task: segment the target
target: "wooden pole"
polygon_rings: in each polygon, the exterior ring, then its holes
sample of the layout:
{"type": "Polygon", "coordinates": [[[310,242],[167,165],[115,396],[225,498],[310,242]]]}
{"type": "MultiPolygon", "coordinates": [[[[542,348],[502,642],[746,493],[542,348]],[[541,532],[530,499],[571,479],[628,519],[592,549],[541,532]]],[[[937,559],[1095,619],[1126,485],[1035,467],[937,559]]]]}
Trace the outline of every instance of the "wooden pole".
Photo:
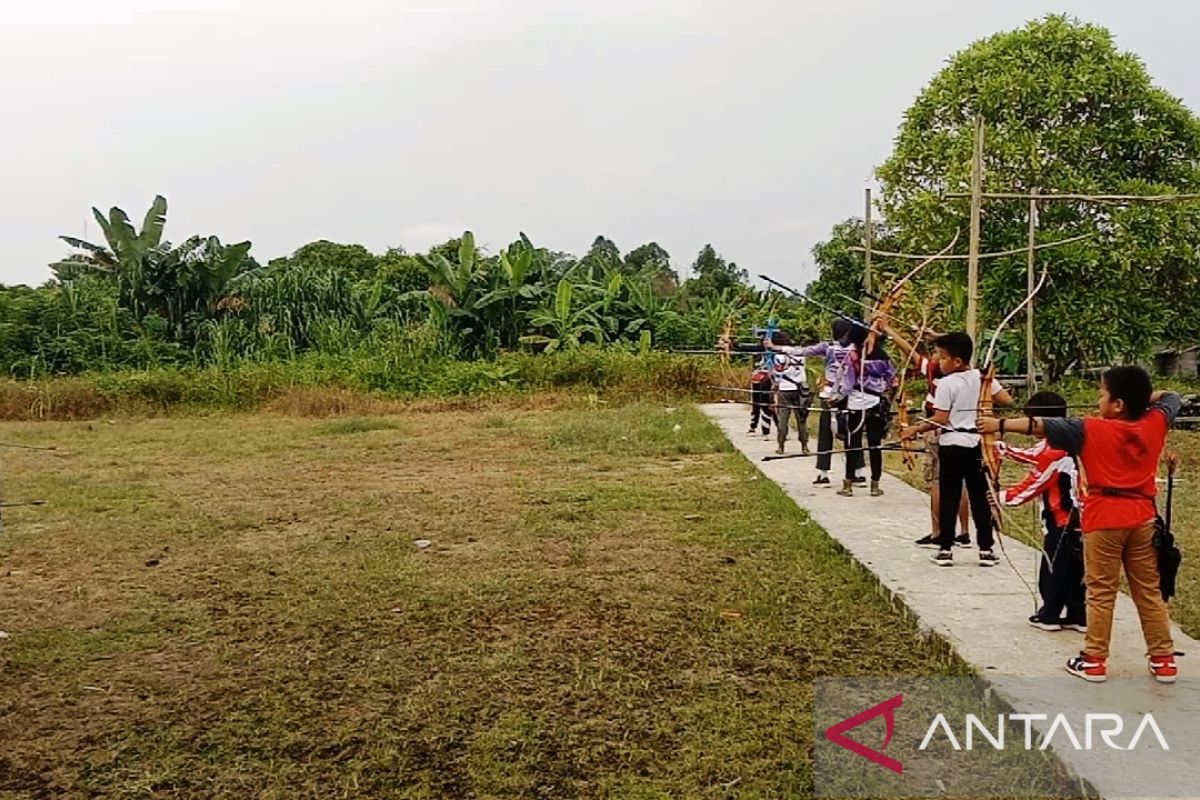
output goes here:
{"type": "MultiPolygon", "coordinates": [[[[969,259],[969,255],[957,254],[916,254],[872,249],[872,256],[918,260],[938,260],[942,261],[963,260],[969,259]]],[[[1034,246],[1034,250],[1040,250],[1094,238],[1097,233],[1087,233],[1054,241],[1040,243],[1034,246]]],[[[980,260],[1019,255],[1027,252],[1028,246],[1002,251],[996,251],[977,254],[980,260]]],[[[846,249],[852,252],[861,252],[865,249],[860,246],[851,246],[846,249]]],[[[1021,199],[1028,199],[1029,195],[1021,195],[1021,199]]]]}
{"type": "Polygon", "coordinates": [[[968,266],[968,301],[966,327],[968,334],[978,343],[979,263],[980,237],[980,221],[982,198],[982,184],[983,120],[981,115],[977,115],[974,124],[974,148],[971,169],[971,188],[968,266]]]}
{"type": "Polygon", "coordinates": [[[863,245],[864,257],[864,267],[863,286],[865,294],[869,297],[873,296],[872,265],[872,213],[871,190],[868,186],[865,190],[864,223],[863,245]]]}
{"type": "Polygon", "coordinates": [[[1037,224],[1037,200],[1032,193],[1029,198],[1028,225],[1027,286],[1027,293],[1031,298],[1026,310],[1026,340],[1027,388],[1029,393],[1037,392],[1034,346],[1034,309],[1035,301],[1033,297],[1035,282],[1035,239],[1037,224]]]}
{"type": "MultiPolygon", "coordinates": [[[[1093,195],[1072,193],[1039,193],[1035,192],[1031,195],[1036,199],[1042,201],[1109,202],[1117,203],[1126,202],[1172,202],[1200,200],[1200,193],[1168,193],[1153,195],[1097,194],[1093,195]]],[[[984,192],[981,197],[988,199],[1026,200],[1031,196],[1029,192],[984,192]]],[[[971,197],[971,192],[945,192],[942,196],[949,199],[971,197]]]]}

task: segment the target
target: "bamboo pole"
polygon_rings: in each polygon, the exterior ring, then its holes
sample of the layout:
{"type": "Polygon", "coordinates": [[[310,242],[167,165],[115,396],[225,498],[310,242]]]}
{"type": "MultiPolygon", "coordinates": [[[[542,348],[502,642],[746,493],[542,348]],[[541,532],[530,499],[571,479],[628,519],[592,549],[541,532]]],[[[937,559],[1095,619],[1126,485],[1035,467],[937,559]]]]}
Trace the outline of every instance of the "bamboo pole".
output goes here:
{"type": "Polygon", "coordinates": [[[1026,385],[1031,393],[1037,391],[1034,346],[1034,310],[1035,300],[1033,299],[1035,283],[1035,240],[1037,225],[1037,201],[1031,193],[1029,201],[1029,213],[1027,271],[1027,295],[1031,298],[1026,310],[1026,345],[1027,379],[1026,385]]]}
{"type": "Polygon", "coordinates": [[[978,341],[979,264],[980,234],[980,222],[982,199],[982,184],[983,120],[981,114],[975,117],[974,146],[971,170],[970,220],[968,258],[968,303],[966,319],[966,328],[973,341],[978,341]]]}
{"type": "MultiPolygon", "coordinates": [[[[915,254],[899,252],[872,250],[874,256],[889,258],[899,258],[917,260],[963,260],[968,259],[970,255],[956,254],[915,254]]],[[[1050,242],[1041,243],[1034,246],[1034,251],[1063,245],[1096,237],[1096,233],[1088,233],[1050,242]]],[[[1028,246],[1009,250],[977,254],[980,260],[1024,254],[1028,251],[1028,246]]],[[[847,248],[853,252],[861,252],[863,248],[855,246],[847,248]]],[[[1029,198],[1028,193],[1021,198],[1029,198]]]]}
{"type": "Polygon", "coordinates": [[[864,259],[864,269],[863,286],[865,294],[869,297],[873,295],[872,280],[872,213],[871,190],[869,186],[865,190],[864,223],[863,245],[864,259]]]}
{"type": "MultiPolygon", "coordinates": [[[[982,192],[980,196],[984,199],[996,199],[1023,200],[1031,198],[1042,201],[1066,200],[1084,202],[1167,202],[1200,200],[1200,193],[1177,193],[1154,195],[1086,194],[1064,193],[982,192]]],[[[947,192],[941,196],[948,198],[957,198],[972,197],[972,192],[947,192]]]]}

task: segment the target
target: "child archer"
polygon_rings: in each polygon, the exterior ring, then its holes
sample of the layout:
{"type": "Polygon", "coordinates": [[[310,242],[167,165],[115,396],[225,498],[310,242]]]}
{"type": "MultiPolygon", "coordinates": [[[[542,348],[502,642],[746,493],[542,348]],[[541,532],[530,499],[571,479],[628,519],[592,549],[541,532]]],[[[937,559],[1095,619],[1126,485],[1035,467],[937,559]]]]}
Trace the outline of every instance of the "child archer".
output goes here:
{"type": "MultiPolygon", "coordinates": [[[[1018,506],[1038,498],[1042,501],[1043,550],[1038,582],[1043,604],[1029,620],[1031,625],[1047,631],[1071,630],[1086,631],[1083,560],[1080,518],[1079,470],[1077,460],[1065,451],[1051,446],[1043,434],[1036,434],[1037,445],[1027,449],[1011,447],[1000,441],[995,444],[998,455],[1034,467],[1022,482],[1000,492],[1000,502],[1006,506],[1018,506]]],[[[1054,392],[1042,391],[1031,396],[1024,407],[1025,416],[1032,417],[1063,418],[1067,416],[1066,400],[1054,392]]]]}
{"type": "MultiPolygon", "coordinates": [[[[1082,523],[1088,628],[1082,653],[1066,662],[1067,671],[1090,682],[1106,681],[1113,615],[1123,566],[1147,646],[1150,672],[1159,683],[1175,683],[1177,673],[1168,607],[1161,593],[1161,579],[1154,542],[1157,467],[1168,433],[1181,408],[1181,397],[1173,392],[1154,392],[1149,375],[1138,366],[1117,366],[1103,373],[1099,389],[1097,417],[1064,419],[1037,417],[1013,423],[1014,432],[1045,435],[1049,445],[1079,457],[1088,478],[1088,498],[1083,508],[1082,523]]],[[[976,423],[981,431],[1004,433],[1007,420],[981,416],[976,423]]]]}
{"type": "Polygon", "coordinates": [[[751,375],[751,416],[748,434],[753,435],[757,432],[760,418],[762,435],[765,440],[770,437],[772,421],[776,419],[776,413],[772,404],[773,381],[764,356],[757,360],[751,375]]]}
{"type": "MultiPolygon", "coordinates": [[[[839,317],[832,322],[832,338],[828,341],[797,348],[790,348],[785,352],[802,357],[822,357],[824,361],[824,372],[818,396],[820,400],[820,414],[818,420],[818,429],[816,467],[818,474],[812,484],[822,487],[831,486],[830,473],[835,436],[834,421],[840,419],[844,422],[847,399],[854,386],[854,374],[850,360],[857,349],[850,340],[851,323],[839,317]]],[[[845,454],[857,470],[863,463],[862,453],[853,451],[845,454]]],[[[773,344],[764,342],[764,346],[773,349],[780,349],[773,344]]],[[[854,478],[856,484],[866,480],[854,478]]]]}
{"type": "MultiPolygon", "coordinates": [[[[982,461],[981,439],[975,426],[982,376],[979,370],[970,366],[975,344],[966,332],[951,332],[937,337],[934,342],[936,359],[944,376],[939,382],[935,396],[933,418],[904,428],[901,439],[911,439],[923,433],[940,430],[938,445],[939,453],[940,537],[937,541],[939,550],[932,560],[940,566],[952,566],[957,512],[965,483],[971,514],[976,527],[980,567],[992,567],[999,561],[992,551],[994,541],[988,495],[988,485],[982,461]]],[[[989,391],[997,404],[1011,404],[1011,397],[994,379],[989,391]]]]}
{"type": "MultiPolygon", "coordinates": [[[[940,494],[938,482],[939,465],[938,452],[938,430],[925,434],[925,456],[923,460],[923,477],[930,494],[931,532],[916,540],[916,545],[936,547],[940,536],[940,494]]],[[[923,409],[928,417],[934,414],[933,404],[938,382],[943,376],[937,360],[916,352],[916,348],[884,321],[884,332],[906,356],[913,359],[917,373],[926,380],[927,390],[923,409]]],[[[955,539],[956,544],[967,548],[971,543],[968,528],[968,511],[967,498],[962,496],[958,511],[958,520],[962,531],[955,539]]]]}

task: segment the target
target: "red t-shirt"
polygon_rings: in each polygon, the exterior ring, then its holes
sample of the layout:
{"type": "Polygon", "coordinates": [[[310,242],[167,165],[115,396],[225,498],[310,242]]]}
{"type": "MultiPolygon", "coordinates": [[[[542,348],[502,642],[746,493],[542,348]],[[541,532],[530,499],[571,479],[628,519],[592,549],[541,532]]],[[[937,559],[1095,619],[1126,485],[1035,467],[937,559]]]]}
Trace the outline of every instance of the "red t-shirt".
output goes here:
{"type": "Polygon", "coordinates": [[[1095,418],[1081,419],[1082,445],[1078,452],[1087,479],[1087,497],[1083,504],[1082,529],[1085,533],[1098,530],[1137,527],[1155,518],[1156,471],[1170,426],[1168,412],[1155,406],[1137,421],[1095,418]],[[1123,493],[1118,496],[1104,494],[1102,489],[1118,489],[1123,493]]]}
{"type": "Polygon", "coordinates": [[[1167,392],[1137,421],[1098,418],[1045,420],[1047,440],[1051,445],[1078,456],[1085,471],[1087,495],[1083,503],[1082,528],[1084,533],[1106,529],[1136,527],[1154,519],[1156,512],[1154,498],[1157,492],[1155,481],[1158,463],[1170,428],[1181,407],[1181,399],[1177,393],[1167,392]],[[1102,494],[1105,487],[1140,496],[1115,496],[1102,494]]]}

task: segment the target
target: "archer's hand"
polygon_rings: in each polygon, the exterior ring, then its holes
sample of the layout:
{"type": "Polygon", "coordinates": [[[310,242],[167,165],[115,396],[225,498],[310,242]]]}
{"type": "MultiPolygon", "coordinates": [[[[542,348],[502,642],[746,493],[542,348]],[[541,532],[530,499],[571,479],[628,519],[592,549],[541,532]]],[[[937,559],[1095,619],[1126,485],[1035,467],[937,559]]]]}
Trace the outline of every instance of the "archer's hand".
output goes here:
{"type": "Polygon", "coordinates": [[[986,416],[980,415],[976,421],[976,428],[981,433],[995,433],[999,431],[1000,419],[990,416],[986,416]]]}
{"type": "Polygon", "coordinates": [[[769,337],[763,339],[762,344],[763,348],[769,350],[776,350],[777,348],[769,337]]]}
{"type": "Polygon", "coordinates": [[[910,425],[902,428],[900,432],[900,439],[903,441],[907,441],[915,439],[920,435],[922,431],[920,425],[910,425]]]}

